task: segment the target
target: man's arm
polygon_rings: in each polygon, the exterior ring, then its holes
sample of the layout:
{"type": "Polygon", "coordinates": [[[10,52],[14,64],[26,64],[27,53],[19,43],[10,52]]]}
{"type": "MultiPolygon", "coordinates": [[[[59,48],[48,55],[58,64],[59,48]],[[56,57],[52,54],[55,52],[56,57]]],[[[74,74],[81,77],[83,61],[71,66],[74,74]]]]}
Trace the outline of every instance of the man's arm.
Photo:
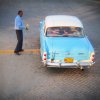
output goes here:
{"type": "Polygon", "coordinates": [[[19,29],[25,29],[26,28],[22,20],[17,19],[16,24],[19,29]]]}

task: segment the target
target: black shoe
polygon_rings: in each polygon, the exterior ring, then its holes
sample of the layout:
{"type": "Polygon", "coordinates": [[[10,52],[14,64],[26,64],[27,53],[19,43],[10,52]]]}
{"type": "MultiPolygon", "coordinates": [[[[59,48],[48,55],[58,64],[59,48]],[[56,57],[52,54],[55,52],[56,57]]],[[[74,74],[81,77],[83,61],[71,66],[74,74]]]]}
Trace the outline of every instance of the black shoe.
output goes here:
{"type": "Polygon", "coordinates": [[[18,53],[20,51],[14,51],[14,53],[18,53]]]}
{"type": "Polygon", "coordinates": [[[22,52],[25,51],[23,50],[25,49],[22,49],[18,51],[22,52]]]}
{"type": "Polygon", "coordinates": [[[19,52],[14,54],[18,55],[21,55],[19,52]]]}
{"type": "Polygon", "coordinates": [[[21,55],[18,51],[15,51],[13,52],[17,55],[21,55]]]}

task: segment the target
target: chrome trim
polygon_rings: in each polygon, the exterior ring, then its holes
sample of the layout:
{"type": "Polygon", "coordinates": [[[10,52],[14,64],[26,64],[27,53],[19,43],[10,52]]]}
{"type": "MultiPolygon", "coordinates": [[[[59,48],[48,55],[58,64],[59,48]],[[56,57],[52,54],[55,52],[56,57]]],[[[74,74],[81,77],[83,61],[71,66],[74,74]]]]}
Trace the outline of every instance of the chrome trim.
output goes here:
{"type": "Polygon", "coordinates": [[[71,68],[80,68],[81,66],[86,67],[92,66],[95,62],[76,62],[70,63],[58,62],[60,63],[55,62],[51,63],[52,62],[46,62],[48,68],[49,67],[58,67],[71,68]]]}

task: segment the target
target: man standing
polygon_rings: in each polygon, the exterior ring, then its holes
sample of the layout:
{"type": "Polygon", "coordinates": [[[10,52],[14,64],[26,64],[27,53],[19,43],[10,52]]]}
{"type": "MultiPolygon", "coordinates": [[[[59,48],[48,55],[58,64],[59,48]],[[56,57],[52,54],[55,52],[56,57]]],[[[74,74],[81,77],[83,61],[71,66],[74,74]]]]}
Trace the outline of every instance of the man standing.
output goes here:
{"type": "Polygon", "coordinates": [[[24,11],[20,10],[19,9],[18,14],[15,19],[15,27],[17,38],[18,41],[14,52],[15,54],[20,55],[19,51],[20,52],[25,50],[22,49],[23,43],[23,29],[29,29],[26,27],[25,26],[22,19],[23,13],[23,12],[24,11]]]}

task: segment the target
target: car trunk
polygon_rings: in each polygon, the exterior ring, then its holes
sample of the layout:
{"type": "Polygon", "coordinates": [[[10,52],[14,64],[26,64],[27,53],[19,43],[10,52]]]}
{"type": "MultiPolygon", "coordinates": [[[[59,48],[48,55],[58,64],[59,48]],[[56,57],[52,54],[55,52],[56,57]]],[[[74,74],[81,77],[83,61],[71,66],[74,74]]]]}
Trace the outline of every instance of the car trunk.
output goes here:
{"type": "Polygon", "coordinates": [[[89,52],[88,47],[89,49],[87,41],[85,38],[84,36],[84,38],[72,37],[46,37],[46,42],[47,52],[48,56],[47,57],[48,59],[61,60],[63,61],[65,58],[73,58],[75,60],[79,60],[77,61],[84,60],[88,60],[89,58],[89,52]]]}

